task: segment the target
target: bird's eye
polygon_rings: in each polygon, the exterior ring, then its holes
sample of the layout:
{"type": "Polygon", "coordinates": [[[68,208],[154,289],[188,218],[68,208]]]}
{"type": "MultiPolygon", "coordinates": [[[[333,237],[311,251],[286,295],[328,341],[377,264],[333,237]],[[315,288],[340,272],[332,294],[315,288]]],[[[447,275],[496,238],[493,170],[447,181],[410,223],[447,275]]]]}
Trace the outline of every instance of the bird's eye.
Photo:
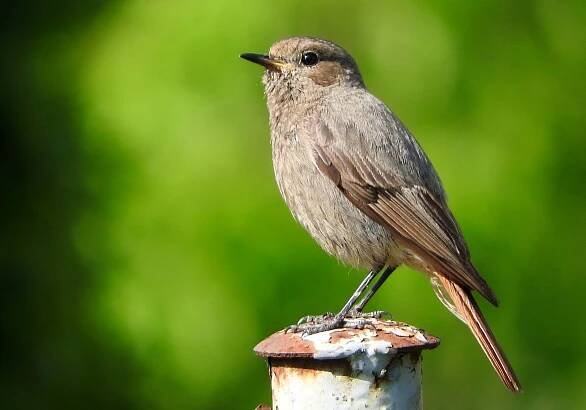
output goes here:
{"type": "Polygon", "coordinates": [[[301,63],[306,66],[311,66],[315,65],[319,62],[319,58],[318,54],[312,51],[308,51],[303,53],[301,59],[301,63]]]}

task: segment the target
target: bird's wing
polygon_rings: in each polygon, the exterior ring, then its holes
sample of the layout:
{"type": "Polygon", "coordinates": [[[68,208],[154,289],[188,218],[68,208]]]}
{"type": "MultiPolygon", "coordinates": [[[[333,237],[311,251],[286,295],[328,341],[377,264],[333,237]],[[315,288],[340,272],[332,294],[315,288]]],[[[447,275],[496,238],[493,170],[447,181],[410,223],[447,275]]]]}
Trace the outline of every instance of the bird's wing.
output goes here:
{"type": "MultiPolygon", "coordinates": [[[[360,131],[365,125],[351,122],[341,124],[321,118],[317,122],[315,136],[312,140],[311,147],[315,164],[322,173],[327,176],[354,205],[376,222],[390,229],[400,243],[426,262],[438,273],[465,288],[476,290],[492,303],[497,304],[496,297],[484,280],[470,263],[468,250],[458,226],[445,201],[439,180],[421,148],[398,121],[388,112],[390,116],[386,121],[397,121],[384,131],[390,135],[378,135],[368,139],[360,131]],[[405,134],[396,136],[397,131],[405,134]],[[396,156],[390,159],[385,157],[396,156]]],[[[374,132],[382,132],[379,126],[370,129],[374,132]]]]}

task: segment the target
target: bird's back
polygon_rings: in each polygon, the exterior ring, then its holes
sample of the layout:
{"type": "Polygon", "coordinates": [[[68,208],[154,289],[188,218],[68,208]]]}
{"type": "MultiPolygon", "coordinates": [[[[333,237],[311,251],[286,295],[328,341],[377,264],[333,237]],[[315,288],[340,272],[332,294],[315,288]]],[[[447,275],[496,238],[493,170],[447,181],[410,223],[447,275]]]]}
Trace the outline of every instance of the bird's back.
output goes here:
{"type": "Polygon", "coordinates": [[[363,88],[356,88],[351,90],[339,89],[330,93],[323,102],[318,114],[319,121],[331,129],[333,137],[329,142],[344,152],[355,152],[356,156],[371,162],[374,167],[382,173],[392,174],[396,177],[395,185],[420,185],[434,194],[438,199],[445,200],[445,195],[439,178],[429,159],[419,144],[398,118],[383,102],[363,88]]]}

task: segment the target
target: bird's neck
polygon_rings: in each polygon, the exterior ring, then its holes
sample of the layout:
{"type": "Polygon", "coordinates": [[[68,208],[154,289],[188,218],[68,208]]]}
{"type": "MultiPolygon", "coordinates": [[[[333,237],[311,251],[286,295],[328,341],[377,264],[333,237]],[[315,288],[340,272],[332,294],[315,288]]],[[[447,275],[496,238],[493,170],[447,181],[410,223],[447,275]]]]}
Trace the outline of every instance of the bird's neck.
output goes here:
{"type": "Polygon", "coordinates": [[[305,93],[299,90],[291,89],[286,89],[285,87],[271,88],[267,87],[266,91],[267,105],[269,113],[269,117],[272,133],[272,143],[276,135],[285,138],[295,134],[297,129],[303,121],[316,112],[317,112],[324,99],[323,93],[305,93]]]}

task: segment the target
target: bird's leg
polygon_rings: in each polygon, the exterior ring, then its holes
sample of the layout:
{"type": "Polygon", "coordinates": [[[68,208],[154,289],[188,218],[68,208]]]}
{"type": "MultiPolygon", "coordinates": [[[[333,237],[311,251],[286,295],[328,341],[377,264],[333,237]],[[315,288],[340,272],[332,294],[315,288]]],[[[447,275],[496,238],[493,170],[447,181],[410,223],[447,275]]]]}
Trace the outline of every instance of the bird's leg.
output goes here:
{"type": "Polygon", "coordinates": [[[299,320],[296,325],[301,325],[307,323],[313,323],[322,322],[327,319],[332,318],[336,315],[335,314],[331,312],[326,312],[326,313],[319,315],[308,315],[301,318],[299,320]]]}
{"type": "Polygon", "coordinates": [[[305,334],[313,334],[342,327],[344,323],[344,319],[352,307],[380,271],[380,269],[376,269],[370,271],[362,281],[356,290],[343,307],[339,313],[333,316],[310,317],[311,321],[298,325],[291,326],[286,330],[296,332],[301,331],[305,334]]]}
{"type": "Polygon", "coordinates": [[[368,315],[374,318],[379,318],[386,313],[383,311],[378,311],[367,313],[362,313],[363,309],[378,290],[384,283],[397,267],[398,266],[388,266],[383,272],[381,276],[364,297],[355,306],[350,312],[351,316],[365,317],[363,316],[368,315]]]}

